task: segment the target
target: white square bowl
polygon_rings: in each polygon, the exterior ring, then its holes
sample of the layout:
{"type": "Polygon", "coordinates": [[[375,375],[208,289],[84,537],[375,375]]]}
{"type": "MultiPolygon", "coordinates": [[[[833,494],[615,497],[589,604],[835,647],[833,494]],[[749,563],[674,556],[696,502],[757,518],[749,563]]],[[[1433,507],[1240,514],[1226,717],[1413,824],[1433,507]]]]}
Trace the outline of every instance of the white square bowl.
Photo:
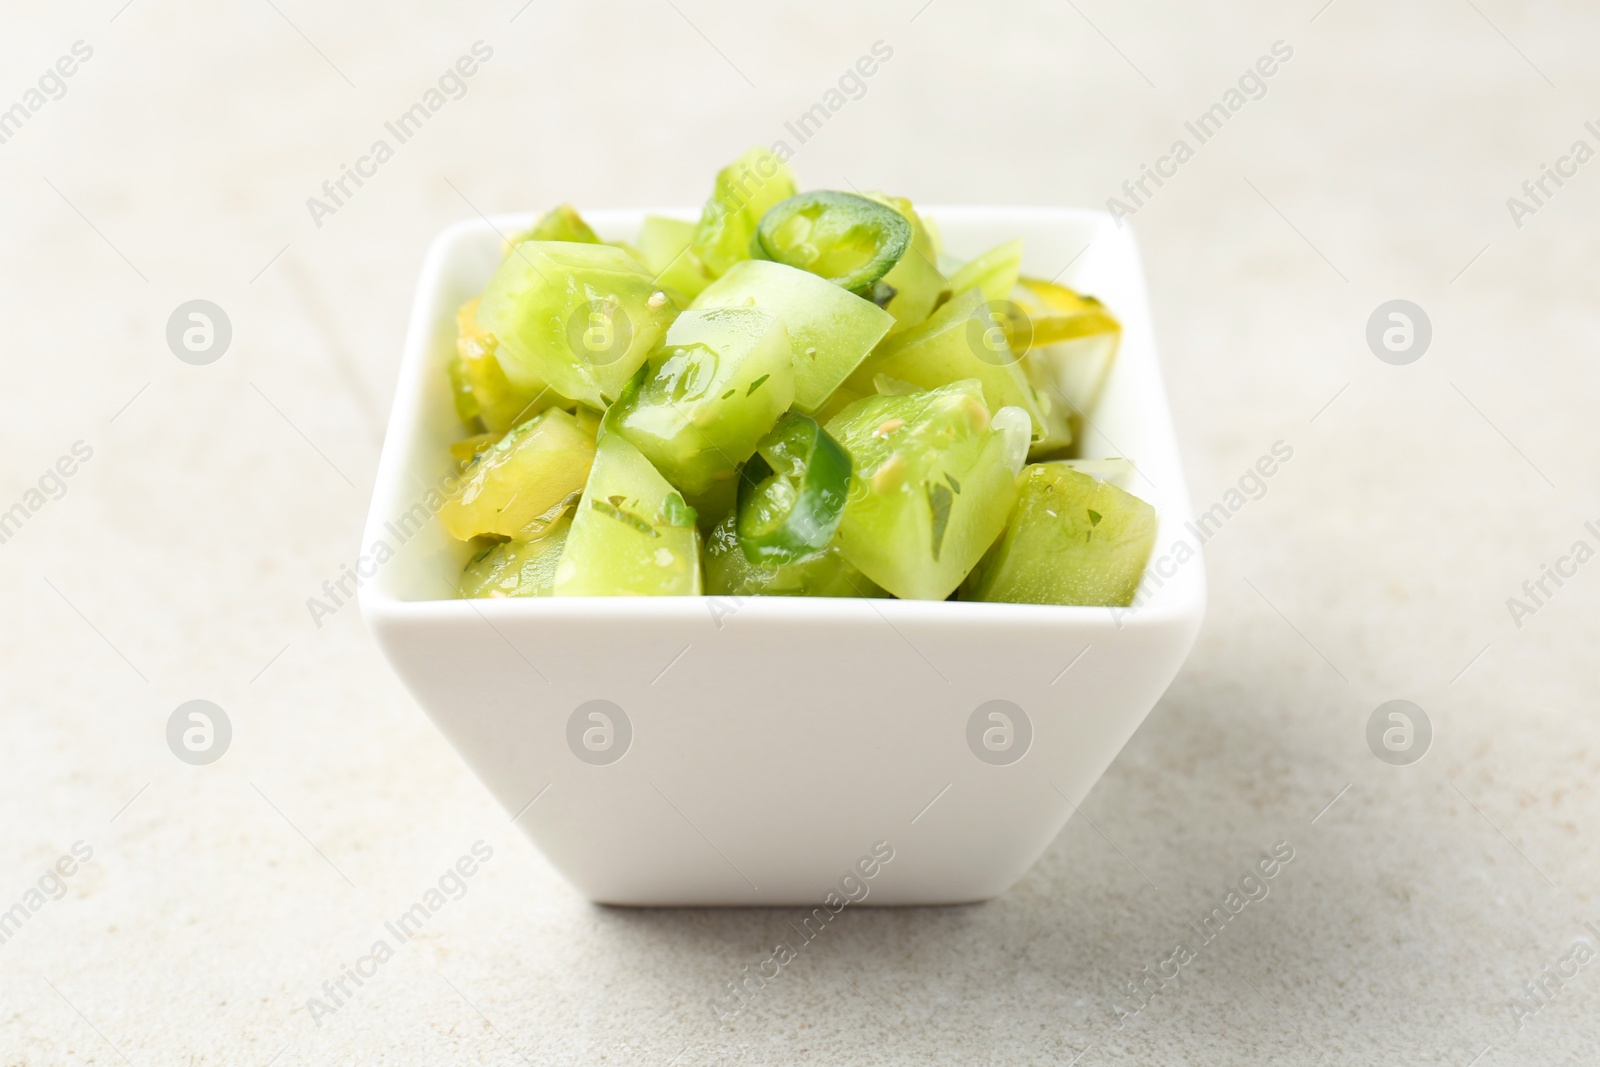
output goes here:
{"type": "MultiPolygon", "coordinates": [[[[501,258],[502,234],[531,224],[530,216],[458,223],[436,238],[422,273],[365,534],[363,615],[398,675],[452,745],[552,864],[593,901],[629,905],[820,905],[875,843],[886,842],[894,858],[848,894],[871,904],[944,904],[990,899],[1015,883],[1043,852],[1170,683],[1190,649],[1205,610],[1204,568],[1198,557],[1146,577],[1135,609],[884,600],[772,598],[606,598],[454,599],[454,585],[468,552],[433,520],[441,482],[454,470],[446,446],[460,436],[445,373],[458,305],[481,291],[501,258]]],[[[1161,517],[1155,559],[1177,545],[1191,510],[1156,355],[1141,268],[1132,235],[1098,212],[1018,207],[925,208],[953,254],[968,257],[1020,234],[1026,242],[1025,272],[1060,280],[1103,299],[1124,324],[1122,347],[1084,443],[1084,455],[1130,457],[1140,471],[1134,489],[1161,517]]],[[[605,211],[586,216],[608,238],[632,238],[645,211],[605,211]]]]}

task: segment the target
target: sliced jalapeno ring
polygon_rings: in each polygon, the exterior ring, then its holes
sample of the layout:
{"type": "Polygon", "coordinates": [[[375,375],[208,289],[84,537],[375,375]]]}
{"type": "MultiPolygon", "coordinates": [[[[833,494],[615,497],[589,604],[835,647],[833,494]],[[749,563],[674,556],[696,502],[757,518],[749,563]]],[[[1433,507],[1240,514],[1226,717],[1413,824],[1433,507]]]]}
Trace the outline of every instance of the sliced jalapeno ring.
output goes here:
{"type": "Polygon", "coordinates": [[[815,554],[829,545],[839,524],[847,498],[851,475],[850,455],[811,418],[791,411],[779,421],[744,467],[738,494],[736,530],[742,551],[751,564],[785,565],[815,554]]]}
{"type": "Polygon", "coordinates": [[[757,228],[754,252],[765,258],[817,274],[860,296],[871,292],[875,284],[897,264],[910,246],[914,232],[906,218],[889,206],[856,195],[832,191],[817,191],[790,197],[766,211],[757,228]]]}

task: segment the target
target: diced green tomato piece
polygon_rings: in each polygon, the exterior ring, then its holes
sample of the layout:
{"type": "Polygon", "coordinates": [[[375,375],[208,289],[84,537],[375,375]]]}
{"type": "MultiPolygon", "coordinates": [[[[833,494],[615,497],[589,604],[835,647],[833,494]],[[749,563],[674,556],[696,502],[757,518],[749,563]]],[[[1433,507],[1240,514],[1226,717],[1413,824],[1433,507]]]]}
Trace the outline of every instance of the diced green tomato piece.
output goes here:
{"type": "Polygon", "coordinates": [[[593,440],[597,439],[603,419],[603,413],[583,405],[576,405],[573,413],[575,421],[581,430],[593,440]]]}
{"type": "Polygon", "coordinates": [[[837,545],[830,545],[822,551],[787,565],[753,564],[746,558],[740,544],[734,516],[730,515],[717,524],[706,540],[705,591],[707,595],[738,596],[761,595],[780,596],[865,597],[888,597],[888,593],[868,578],[846,559],[837,545]]]}
{"type": "Polygon", "coordinates": [[[712,195],[706,202],[691,245],[691,251],[708,280],[722,275],[735,263],[750,258],[750,246],[760,220],[772,207],[794,195],[796,191],[793,176],[788,167],[766,148],[755,147],[717,173],[712,195]]]}
{"type": "Polygon", "coordinates": [[[592,471],[578,507],[557,570],[553,591],[554,596],[614,596],[699,595],[702,587],[699,540],[694,511],[638,450],[616,433],[604,433],[599,442],[592,471]]]}
{"type": "Polygon", "coordinates": [[[1132,485],[1138,472],[1131,460],[1123,457],[1105,457],[1093,459],[1070,459],[1058,461],[1064,466],[1120,488],[1125,489],[1132,485]]]}
{"type": "Polygon", "coordinates": [[[529,541],[543,534],[584,486],[595,454],[595,442],[579,428],[572,415],[560,409],[550,409],[515,428],[476,459],[455,493],[438,509],[441,522],[451,535],[465,541],[475,536],[491,535],[529,541]]]}
{"type": "Polygon", "coordinates": [[[781,320],[761,309],[744,307],[693,310],[682,313],[667,332],[665,341],[606,414],[606,427],[632,442],[670,483],[694,500],[725,484],[731,489],[739,466],[754,453],[758,444],[793,402],[794,386],[788,335],[781,320]]]}
{"type": "Polygon", "coordinates": [[[542,537],[532,541],[510,541],[493,545],[471,560],[465,567],[458,585],[459,595],[466,598],[523,597],[551,596],[557,567],[567,539],[572,513],[568,510],[542,537]]]}
{"type": "Polygon", "coordinates": [[[661,287],[687,300],[692,300],[711,280],[698,268],[697,260],[687,252],[696,229],[695,223],[657,216],[647,215],[638,234],[637,249],[641,262],[648,268],[661,287]]]}
{"type": "Polygon", "coordinates": [[[895,292],[883,307],[895,318],[891,333],[912,327],[922,322],[932,313],[940,298],[949,288],[946,278],[938,269],[939,253],[938,243],[926,223],[918,216],[909,200],[880,193],[868,193],[870,198],[893,208],[910,222],[913,232],[912,247],[880,281],[895,292]]]}
{"type": "Polygon", "coordinates": [[[904,256],[882,281],[895,293],[884,306],[895,320],[891,333],[910,328],[926,320],[948,288],[947,280],[930,261],[914,251],[904,256]]]}
{"type": "Polygon", "coordinates": [[[602,241],[571,204],[563,204],[540,216],[531,229],[511,240],[512,247],[526,241],[559,241],[598,244],[602,241]]]}
{"type": "Polygon", "coordinates": [[[1009,296],[1029,319],[1023,326],[1027,334],[1020,344],[1015,337],[1013,346],[1021,350],[1091,335],[1120,334],[1121,324],[1098,299],[1078,293],[1068,287],[1049,281],[1024,276],[1019,278],[1018,287],[1009,296]]]}
{"type": "Polygon", "coordinates": [[[737,264],[703,291],[691,304],[691,308],[754,306],[777,316],[786,326],[791,347],[795,389],[794,404],[801,412],[813,413],[851,373],[895,323],[890,313],[810,272],[764,260],[750,260],[737,264]]]}
{"type": "MultiPolygon", "coordinates": [[[[931,218],[923,218],[911,211],[915,236],[913,241],[921,243],[917,246],[937,265],[941,263],[945,255],[945,251],[941,233],[935,221],[931,218]]],[[[907,209],[911,208],[909,201],[903,201],[907,209]]]]}
{"type": "Polygon", "coordinates": [[[468,466],[505,436],[505,432],[487,432],[454,442],[449,445],[449,450],[458,463],[464,467],[468,466]]]}
{"type": "Polygon", "coordinates": [[[716,482],[708,491],[701,493],[684,493],[686,501],[696,512],[699,529],[705,535],[722,519],[733,514],[736,508],[739,478],[716,482]]]}
{"type": "Polygon", "coordinates": [[[1100,481],[1061,462],[1029,465],[1017,478],[1018,500],[1007,530],[962,587],[961,599],[1024,603],[1103,606],[1131,605],[1157,538],[1158,518],[1152,505],[1108,483],[1100,481]]]}
{"type": "Polygon", "coordinates": [[[873,377],[874,390],[877,394],[894,396],[907,395],[925,391],[925,387],[913,384],[897,378],[881,373],[877,373],[873,377]]]}
{"type": "Polygon", "coordinates": [[[820,552],[832,542],[844,509],[851,478],[851,461],[842,447],[812,418],[790,411],[764,439],[744,469],[738,495],[737,532],[746,558],[753,564],[790,565],[820,552]]]}
{"type": "Polygon", "coordinates": [[[981,289],[985,301],[1000,301],[1008,299],[1017,283],[1023,251],[1023,240],[1017,238],[988,251],[962,265],[949,279],[949,288],[952,293],[959,294],[973,288],[981,289]]]}
{"type": "MultiPolygon", "coordinates": [[[[1079,294],[1069,288],[1040,279],[1022,277],[1013,292],[1007,325],[1013,349],[1024,352],[1024,369],[1037,388],[1047,394],[1058,411],[1057,421],[1068,427],[1062,446],[1081,434],[1084,417],[1097,403],[1120,347],[1121,325],[1097,299],[1079,294]]],[[[1035,456],[1041,454],[1052,438],[1062,436],[1058,431],[1036,445],[1035,456]]]]}
{"type": "Polygon", "coordinates": [[[653,350],[676,315],[675,305],[655,284],[651,274],[624,251],[607,245],[531,241],[518,245],[497,269],[482,297],[477,320],[499,340],[498,357],[506,376],[520,388],[546,383],[563,396],[601,410],[610,404],[653,350]]]}
{"type": "Polygon", "coordinates": [[[502,432],[544,409],[559,404],[563,399],[541,382],[531,380],[527,389],[514,386],[507,378],[498,361],[496,339],[478,323],[479,300],[475,298],[460,306],[457,313],[458,332],[456,350],[448,368],[457,412],[464,424],[491,432],[502,432]]]}
{"type": "Polygon", "coordinates": [[[814,273],[857,295],[868,296],[879,279],[883,278],[907,251],[913,237],[910,222],[892,207],[857,195],[831,191],[817,191],[794,196],[771,208],[760,221],[755,239],[764,258],[814,273]]]}
{"type": "Polygon", "coordinates": [[[1067,454],[1072,444],[1078,438],[1081,418],[1063,399],[1057,388],[1052,369],[1042,357],[1042,350],[1035,349],[1023,357],[1019,365],[1035,392],[1043,417],[1043,433],[1035,438],[1029,453],[1029,458],[1036,461],[1058,458],[1067,454]]]}
{"type": "Polygon", "coordinates": [[[840,385],[813,414],[819,423],[825,426],[843,409],[868,394],[862,393],[847,385],[840,385]]]}
{"type": "Polygon", "coordinates": [[[634,245],[624,241],[619,240],[615,241],[605,241],[601,243],[620,249],[626,253],[636,262],[643,265],[643,259],[642,255],[634,245]]]}
{"type": "Polygon", "coordinates": [[[1035,432],[1042,435],[1045,429],[1041,403],[1007,344],[1005,332],[978,289],[971,289],[947,301],[925,322],[889,337],[856,370],[846,384],[862,395],[874,391],[878,374],[928,390],[958,381],[975,379],[982,384],[985,401],[992,412],[1009,405],[1025,409],[1035,421],[1035,432]]]}
{"type": "Polygon", "coordinates": [[[826,428],[849,452],[856,473],[836,540],[848,560],[896,597],[941,600],[953,592],[1003,530],[1016,493],[1014,472],[1008,460],[1009,434],[992,429],[980,382],[970,379],[927,392],[901,396],[870,396],[848,406],[826,428]]]}
{"type": "Polygon", "coordinates": [[[1115,361],[1120,341],[1119,334],[1101,334],[1074,339],[1031,349],[1024,360],[1039,369],[1038,377],[1052,399],[1063,412],[1074,439],[1081,436],[1085,416],[1094,410],[1115,361]]]}

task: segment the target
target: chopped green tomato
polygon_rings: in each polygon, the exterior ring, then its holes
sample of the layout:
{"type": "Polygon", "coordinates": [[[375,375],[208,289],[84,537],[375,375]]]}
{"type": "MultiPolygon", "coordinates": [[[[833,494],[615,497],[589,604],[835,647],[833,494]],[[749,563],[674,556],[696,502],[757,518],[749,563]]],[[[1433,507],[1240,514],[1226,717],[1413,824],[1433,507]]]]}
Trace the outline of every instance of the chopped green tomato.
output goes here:
{"type": "MultiPolygon", "coordinates": [[[[942,236],[933,218],[923,218],[911,211],[914,230],[916,234],[915,241],[920,242],[919,246],[934,264],[940,263],[945,252],[942,236]]],[[[909,211],[910,201],[901,201],[909,211]]]]}
{"type": "MultiPolygon", "coordinates": [[[[1024,277],[1013,291],[1006,325],[1014,349],[1024,353],[1024,369],[1032,382],[1051,399],[1059,414],[1057,421],[1067,428],[1062,446],[1081,435],[1084,415],[1095,407],[1120,347],[1121,325],[1099,301],[1052,282],[1024,277]]],[[[1036,458],[1044,451],[1058,433],[1050,435],[1036,446],[1036,458]]]]}
{"type": "Polygon", "coordinates": [[[894,325],[894,317],[869,301],[848,292],[812,273],[774,262],[751,260],[734,265],[724,276],[706,288],[691,304],[691,308],[754,306],[777,316],[786,326],[791,347],[796,407],[807,414],[816,411],[894,325]]]}
{"type": "Polygon", "coordinates": [[[570,204],[563,204],[541,215],[531,229],[511,240],[512,247],[525,241],[559,241],[598,244],[602,241],[570,204]]]}
{"type": "Polygon", "coordinates": [[[592,440],[597,439],[603,419],[603,413],[583,405],[576,405],[573,413],[576,424],[592,440]]]}
{"type": "Polygon", "coordinates": [[[551,596],[557,567],[565,545],[571,521],[571,512],[565,512],[544,536],[532,541],[510,541],[493,545],[475,557],[466,565],[459,583],[459,595],[466,598],[551,596]]]}
{"type": "Polygon", "coordinates": [[[848,193],[821,191],[796,195],[771,208],[761,219],[755,238],[762,257],[808,271],[858,295],[870,296],[876,283],[896,265],[912,241],[912,226],[902,214],[885,204],[848,193]]]}
{"type": "Polygon", "coordinates": [[[463,540],[476,536],[491,535],[529,541],[541,535],[571,503],[587,479],[595,453],[595,442],[582,431],[569,413],[559,409],[550,409],[514,428],[475,461],[460,486],[439,510],[440,521],[451,535],[463,540]]]}
{"type": "Polygon", "coordinates": [[[1050,368],[1038,358],[1039,351],[1035,350],[1018,364],[1034,391],[1043,415],[1043,433],[1035,438],[1029,456],[1035,461],[1060,458],[1068,453],[1072,444],[1080,436],[1073,410],[1063,400],[1056,388],[1050,368]]]}
{"type": "Polygon", "coordinates": [[[553,596],[700,595],[702,586],[696,513],[638,450],[616,433],[605,433],[599,441],[591,474],[575,515],[555,576],[553,596]]]}
{"type": "Polygon", "coordinates": [[[814,416],[820,424],[826,426],[839,412],[865,395],[846,385],[840,385],[814,413],[814,416]]]}
{"type": "Polygon", "coordinates": [[[708,534],[713,527],[724,518],[734,513],[737,501],[738,477],[731,480],[716,482],[708,491],[698,494],[685,492],[685,499],[696,512],[698,525],[703,534],[708,534]]]}
{"type": "Polygon", "coordinates": [[[1059,461],[1063,465],[1071,469],[1094,477],[1098,480],[1107,482],[1119,488],[1126,489],[1133,483],[1137,469],[1130,459],[1122,457],[1107,457],[1096,459],[1071,459],[1059,461]]]}
{"type": "Polygon", "coordinates": [[[756,308],[714,308],[682,312],[667,333],[666,339],[607,413],[605,426],[628,440],[697,507],[708,494],[730,506],[738,465],[749,459],[762,439],[793,402],[794,388],[788,336],[781,320],[756,308]]]}
{"type": "Polygon", "coordinates": [[[750,246],[761,218],[775,205],[795,195],[796,190],[792,173],[787,166],[767,149],[758,147],[752,149],[717,174],[712,195],[705,204],[690,249],[707,280],[723,275],[734,263],[750,258],[750,246]]]}
{"type": "Polygon", "coordinates": [[[730,515],[717,524],[706,540],[705,591],[707,595],[736,596],[760,595],[842,597],[888,597],[888,593],[868,578],[846,559],[837,545],[831,545],[822,551],[787,565],[753,564],[747,559],[740,544],[734,516],[730,515]]]}
{"type": "Polygon", "coordinates": [[[637,250],[641,261],[655,277],[657,284],[687,301],[693,299],[710,281],[698,266],[698,261],[687,252],[696,230],[694,223],[647,214],[639,232],[637,250]]]}
{"type": "Polygon", "coordinates": [[[810,417],[791,412],[764,438],[744,470],[738,494],[737,533],[745,556],[751,564],[790,565],[824,550],[832,540],[843,513],[851,477],[851,462],[843,448],[810,417]]]}
{"type": "Polygon", "coordinates": [[[1120,324],[1097,298],[1081,295],[1068,287],[1040,279],[1021,277],[1010,296],[1027,317],[1025,343],[1013,345],[1024,351],[1031,347],[1089,336],[1121,333],[1120,324]]]}
{"type": "Polygon", "coordinates": [[[929,390],[957,381],[975,379],[982,384],[985,401],[992,412],[1009,405],[1023,408],[1035,421],[1035,433],[1042,435],[1045,430],[1045,415],[1038,396],[1023,373],[1018,357],[1007,347],[1005,333],[978,289],[971,289],[946,302],[925,322],[889,337],[856,370],[846,384],[862,395],[875,391],[879,375],[929,390]]]}
{"type": "Polygon", "coordinates": [[[937,305],[942,294],[948,292],[948,283],[936,265],[939,259],[938,244],[931,231],[916,213],[909,200],[870,192],[869,197],[896,210],[911,224],[913,232],[911,248],[880,281],[887,287],[887,301],[882,305],[895,319],[891,333],[917,325],[926,319],[937,305]]]}
{"type": "Polygon", "coordinates": [[[1157,537],[1157,515],[1149,503],[1061,463],[1042,463],[1027,467],[1017,479],[1018,499],[1008,529],[962,587],[961,599],[1023,603],[1105,606],[1131,605],[1157,537]]]}
{"type": "Polygon", "coordinates": [[[880,373],[873,376],[873,382],[876,394],[894,396],[907,395],[919,392],[926,391],[923,387],[880,373]]]}
{"type": "Polygon", "coordinates": [[[944,599],[957,587],[1003,529],[1016,493],[1010,433],[992,429],[980,382],[969,379],[926,392],[902,396],[870,396],[848,406],[826,428],[849,452],[855,471],[837,542],[851,563],[898,598],[944,599]]]}
{"type": "Polygon", "coordinates": [[[452,456],[463,467],[468,466],[505,436],[505,432],[488,432],[450,443],[449,448],[452,456]]]}
{"type": "Polygon", "coordinates": [[[966,262],[945,256],[937,228],[902,197],[832,191],[799,193],[783,158],[757,146],[721,170],[697,222],[650,215],[628,240],[603,240],[568,203],[554,208],[513,241],[482,295],[458,311],[457,346],[446,368],[465,438],[448,444],[460,485],[437,509],[443,530],[472,543],[475,555],[458,582],[462,596],[726,594],[943,598],[956,595],[1012,600],[1129,597],[1140,576],[1126,564],[1148,515],[1130,514],[1114,494],[1055,527],[1033,519],[1032,504],[1085,472],[1128,479],[1129,464],[1069,460],[1116,357],[1122,327],[1099,302],[1060,285],[1021,275],[1022,240],[1007,241],[966,262]],[[1054,463],[1020,483],[1029,500],[1017,509],[1018,473],[1028,461],[1054,463]]]}
{"type": "Polygon", "coordinates": [[[974,287],[980,289],[986,301],[1002,301],[1008,299],[1017,283],[1023,251],[1023,240],[1017,238],[988,251],[962,265],[949,279],[949,290],[956,295],[974,287]]]}
{"type": "Polygon", "coordinates": [[[938,304],[940,297],[948,291],[948,283],[931,261],[914,251],[904,257],[883,281],[893,295],[883,306],[896,320],[891,332],[907,329],[924,322],[938,304]]]}
{"type": "Polygon", "coordinates": [[[524,388],[547,382],[559,394],[601,410],[610,404],[656,346],[676,314],[676,308],[647,271],[625,252],[612,246],[533,241],[518,245],[497,269],[484,294],[477,318],[499,340],[499,362],[512,383],[524,388]]]}
{"type": "Polygon", "coordinates": [[[547,407],[554,406],[562,400],[542,382],[530,380],[527,388],[512,386],[497,360],[497,340],[478,323],[479,300],[475,298],[460,306],[457,313],[458,334],[456,348],[449,370],[458,417],[469,427],[480,427],[491,432],[502,432],[547,407]]]}

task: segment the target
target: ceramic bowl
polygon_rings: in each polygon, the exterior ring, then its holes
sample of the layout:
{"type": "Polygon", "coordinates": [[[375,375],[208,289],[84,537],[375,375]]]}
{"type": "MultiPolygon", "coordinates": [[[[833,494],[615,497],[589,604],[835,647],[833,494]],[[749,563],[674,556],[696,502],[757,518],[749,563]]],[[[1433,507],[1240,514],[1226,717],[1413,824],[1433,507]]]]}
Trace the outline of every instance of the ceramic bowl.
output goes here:
{"type": "MultiPolygon", "coordinates": [[[[1168,686],[1188,653],[1205,610],[1204,566],[1197,557],[1148,571],[1135,609],[884,600],[760,598],[564,598],[455,600],[452,591],[467,554],[432,518],[452,462],[445,446],[460,436],[445,373],[458,305],[481,291],[501,257],[502,235],[530,225],[531,216],[464,221],[442,232],[429,251],[413,311],[363,545],[372,562],[360,593],[364,616],[395,671],[461,757],[549,861],[588,899],[620,905],[934,904],[987,900],[1027,873],[1168,686]]],[[[1025,207],[926,207],[953,255],[971,256],[1018,235],[1025,239],[1024,270],[1101,297],[1125,325],[1122,348],[1083,443],[1085,456],[1127,456],[1138,465],[1132,489],[1159,512],[1158,559],[1180,542],[1191,511],[1156,354],[1141,267],[1131,232],[1097,212],[1025,207]]],[[[630,239],[645,211],[605,211],[586,215],[603,237],[630,239]]]]}

